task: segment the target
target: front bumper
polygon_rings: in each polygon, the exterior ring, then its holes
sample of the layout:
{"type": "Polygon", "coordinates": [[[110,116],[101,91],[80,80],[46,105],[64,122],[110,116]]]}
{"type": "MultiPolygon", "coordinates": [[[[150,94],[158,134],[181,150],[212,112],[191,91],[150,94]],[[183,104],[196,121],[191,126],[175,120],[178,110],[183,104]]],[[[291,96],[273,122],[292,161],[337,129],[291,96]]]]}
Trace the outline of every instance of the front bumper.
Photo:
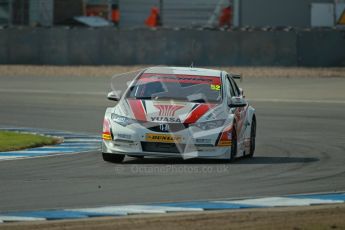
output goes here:
{"type": "Polygon", "coordinates": [[[219,135],[222,131],[223,127],[205,131],[192,126],[173,133],[169,133],[155,132],[139,124],[132,124],[125,127],[111,121],[112,140],[102,140],[102,152],[106,153],[130,155],[133,156],[146,156],[169,157],[181,157],[185,159],[192,158],[202,158],[225,159],[230,159],[230,146],[216,146],[219,135]],[[167,143],[155,142],[151,140],[147,140],[147,134],[156,135],[170,135],[174,137],[179,137],[179,143],[173,143],[175,142],[167,143]]]}

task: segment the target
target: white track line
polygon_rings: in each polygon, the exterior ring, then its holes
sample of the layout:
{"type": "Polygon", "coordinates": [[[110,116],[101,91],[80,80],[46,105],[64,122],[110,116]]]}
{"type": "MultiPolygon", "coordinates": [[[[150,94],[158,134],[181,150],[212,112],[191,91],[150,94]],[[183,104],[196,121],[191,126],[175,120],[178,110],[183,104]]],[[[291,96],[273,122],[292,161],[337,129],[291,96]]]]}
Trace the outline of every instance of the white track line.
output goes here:
{"type": "Polygon", "coordinates": [[[0,221],[5,222],[26,221],[38,221],[47,220],[44,218],[28,217],[12,216],[0,216],[0,221]]]}
{"type": "MultiPolygon", "coordinates": [[[[51,151],[53,151],[49,149],[66,149],[66,150],[69,149],[73,150],[76,149],[90,149],[97,148],[95,149],[99,148],[99,145],[97,145],[83,146],[81,143],[81,146],[61,146],[57,145],[56,147],[52,146],[48,146],[40,148],[42,149],[45,149],[51,151]]],[[[61,150],[57,150],[59,151],[61,150]]]]}
{"type": "Polygon", "coordinates": [[[160,214],[170,212],[177,212],[198,211],[202,211],[204,210],[200,208],[196,208],[174,207],[162,206],[140,205],[126,205],[122,206],[108,206],[95,208],[73,209],[67,209],[67,211],[75,211],[86,212],[104,214],[111,214],[124,213],[124,212],[128,214],[160,214]]]}
{"type": "Polygon", "coordinates": [[[12,160],[24,157],[27,157],[23,155],[20,156],[16,155],[17,156],[0,156],[0,161],[3,160],[12,160]]]}
{"type": "Polygon", "coordinates": [[[326,200],[307,198],[304,199],[298,198],[276,197],[272,197],[268,198],[265,198],[251,199],[232,201],[213,201],[216,203],[220,202],[223,203],[237,204],[252,205],[258,206],[273,207],[278,207],[299,206],[305,206],[321,204],[343,203],[345,201],[339,200],[326,200]]]}
{"type": "Polygon", "coordinates": [[[97,143],[101,143],[101,139],[100,138],[98,139],[84,138],[86,139],[72,138],[65,138],[63,143],[76,142],[84,142],[97,143]]]}
{"type": "Polygon", "coordinates": [[[78,211],[96,213],[103,213],[116,214],[120,213],[135,214],[162,214],[167,213],[163,210],[156,210],[147,208],[137,205],[128,205],[124,206],[109,206],[96,208],[76,209],[72,209],[68,211],[78,211]]]}

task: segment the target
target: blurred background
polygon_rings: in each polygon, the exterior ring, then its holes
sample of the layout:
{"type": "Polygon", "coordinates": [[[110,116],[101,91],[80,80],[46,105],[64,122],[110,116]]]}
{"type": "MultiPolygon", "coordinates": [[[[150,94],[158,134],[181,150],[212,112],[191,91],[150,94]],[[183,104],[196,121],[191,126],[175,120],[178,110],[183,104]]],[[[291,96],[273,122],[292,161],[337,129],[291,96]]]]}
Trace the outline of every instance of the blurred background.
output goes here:
{"type": "Polygon", "coordinates": [[[211,0],[44,0],[0,0],[0,64],[39,64],[62,65],[123,65],[148,64],[188,65],[192,62],[205,66],[210,65],[225,66],[229,65],[280,66],[345,66],[345,0],[211,0]]]}

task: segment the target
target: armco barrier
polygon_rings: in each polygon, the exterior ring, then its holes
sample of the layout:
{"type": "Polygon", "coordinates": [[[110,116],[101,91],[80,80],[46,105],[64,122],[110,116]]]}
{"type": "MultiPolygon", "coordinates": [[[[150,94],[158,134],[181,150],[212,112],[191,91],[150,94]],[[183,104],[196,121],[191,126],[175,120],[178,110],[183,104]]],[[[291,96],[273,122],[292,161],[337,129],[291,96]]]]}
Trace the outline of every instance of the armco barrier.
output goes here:
{"type": "Polygon", "coordinates": [[[39,37],[40,40],[38,49],[40,54],[39,57],[39,64],[63,65],[71,64],[69,60],[70,55],[69,51],[68,42],[66,42],[68,38],[69,32],[68,30],[64,29],[50,28],[52,29],[40,30],[39,37]]]}
{"type": "Polygon", "coordinates": [[[12,28],[0,30],[0,64],[39,64],[62,65],[128,65],[139,64],[189,65],[193,62],[198,66],[225,66],[229,65],[276,66],[345,66],[345,44],[344,31],[331,30],[309,31],[268,31],[229,31],[171,30],[163,29],[154,31],[146,29],[126,30],[117,30],[113,28],[78,28],[56,27],[54,28],[12,28]]]}
{"type": "Polygon", "coordinates": [[[7,50],[7,63],[12,64],[35,64],[40,61],[39,44],[41,40],[39,34],[40,30],[34,30],[26,28],[24,29],[11,29],[2,31],[2,36],[7,36],[7,46],[6,44],[7,50]]]}
{"type": "Polygon", "coordinates": [[[298,65],[303,66],[345,66],[345,31],[312,31],[306,32],[301,30],[298,34],[298,41],[297,45],[298,57],[298,65]]]}

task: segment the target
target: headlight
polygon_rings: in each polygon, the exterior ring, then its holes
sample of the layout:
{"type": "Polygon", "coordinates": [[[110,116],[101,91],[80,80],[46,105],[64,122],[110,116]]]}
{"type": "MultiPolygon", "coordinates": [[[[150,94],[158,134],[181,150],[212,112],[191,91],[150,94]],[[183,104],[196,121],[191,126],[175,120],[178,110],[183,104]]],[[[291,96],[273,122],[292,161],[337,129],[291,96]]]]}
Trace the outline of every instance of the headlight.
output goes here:
{"type": "Polygon", "coordinates": [[[198,122],[193,124],[192,126],[198,127],[199,128],[203,130],[208,130],[220,127],[224,125],[225,120],[223,119],[221,120],[215,120],[203,122],[198,122]]]}
{"type": "Polygon", "coordinates": [[[114,113],[112,113],[111,116],[112,121],[113,121],[125,127],[128,125],[132,124],[133,122],[134,124],[134,120],[127,117],[121,116],[114,113]]]}

